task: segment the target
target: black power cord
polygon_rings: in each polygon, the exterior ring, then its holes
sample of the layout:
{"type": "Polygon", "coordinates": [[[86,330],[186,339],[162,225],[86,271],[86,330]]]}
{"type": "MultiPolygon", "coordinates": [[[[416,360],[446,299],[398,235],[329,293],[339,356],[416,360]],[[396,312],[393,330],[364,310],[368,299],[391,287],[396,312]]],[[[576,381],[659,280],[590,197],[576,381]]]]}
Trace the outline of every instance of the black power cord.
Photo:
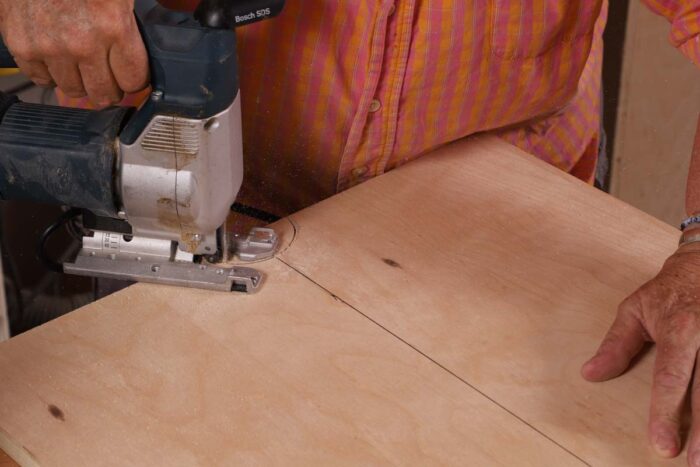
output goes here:
{"type": "Polygon", "coordinates": [[[67,224],[77,217],[82,215],[82,210],[75,208],[71,208],[65,212],[41,234],[37,243],[37,249],[36,254],[37,258],[45,267],[51,271],[59,273],[63,273],[63,265],[60,263],[49,257],[46,251],[46,245],[51,236],[59,229],[67,224]]]}
{"type": "Polygon", "coordinates": [[[11,329],[14,329],[14,324],[22,321],[24,317],[24,303],[21,288],[19,269],[9,247],[6,242],[4,224],[4,212],[0,208],[0,249],[3,259],[2,264],[5,271],[4,278],[4,282],[5,290],[12,294],[13,298],[12,304],[14,313],[10,318],[10,323],[11,329]]]}
{"type": "Polygon", "coordinates": [[[234,212],[269,223],[275,222],[281,219],[280,217],[265,211],[249,206],[239,203],[234,203],[231,207],[231,211],[234,212]]]}

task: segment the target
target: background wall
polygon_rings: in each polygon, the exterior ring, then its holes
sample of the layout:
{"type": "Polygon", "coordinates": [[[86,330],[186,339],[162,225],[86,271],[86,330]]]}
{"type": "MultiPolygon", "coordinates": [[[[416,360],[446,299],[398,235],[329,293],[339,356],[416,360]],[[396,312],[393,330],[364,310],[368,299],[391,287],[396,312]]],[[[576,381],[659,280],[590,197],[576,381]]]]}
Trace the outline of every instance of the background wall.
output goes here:
{"type": "Polygon", "coordinates": [[[666,19],[653,14],[639,1],[631,1],[629,5],[616,130],[614,141],[610,190],[612,194],[670,224],[677,225],[684,215],[684,194],[687,172],[698,115],[700,111],[700,71],[668,42],[670,26],[666,19]]]}

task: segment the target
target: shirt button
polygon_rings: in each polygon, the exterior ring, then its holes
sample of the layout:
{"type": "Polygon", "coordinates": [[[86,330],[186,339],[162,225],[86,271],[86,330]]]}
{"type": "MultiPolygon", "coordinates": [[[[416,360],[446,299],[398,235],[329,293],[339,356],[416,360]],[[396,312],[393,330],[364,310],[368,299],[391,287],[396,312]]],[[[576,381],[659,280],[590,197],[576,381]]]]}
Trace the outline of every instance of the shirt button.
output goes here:
{"type": "Polygon", "coordinates": [[[369,106],[369,111],[370,113],[374,113],[380,110],[381,106],[381,104],[379,100],[375,99],[373,100],[372,100],[369,106]]]}
{"type": "Polygon", "coordinates": [[[395,4],[391,4],[388,11],[388,16],[392,16],[395,12],[396,8],[395,4]]]}
{"type": "Polygon", "coordinates": [[[363,176],[368,172],[368,168],[365,166],[361,167],[358,167],[353,169],[351,173],[354,177],[358,178],[363,176]]]}

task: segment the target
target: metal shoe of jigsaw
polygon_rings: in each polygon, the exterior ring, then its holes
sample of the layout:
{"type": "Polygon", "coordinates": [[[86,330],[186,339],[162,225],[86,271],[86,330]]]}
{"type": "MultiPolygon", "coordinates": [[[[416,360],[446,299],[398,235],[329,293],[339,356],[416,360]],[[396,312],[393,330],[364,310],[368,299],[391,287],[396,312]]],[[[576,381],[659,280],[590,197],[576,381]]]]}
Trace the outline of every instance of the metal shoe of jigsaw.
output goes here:
{"type": "MultiPolygon", "coordinates": [[[[244,267],[225,268],[213,264],[237,255],[241,260],[259,260],[273,255],[278,242],[274,230],[254,229],[247,240],[228,241],[223,226],[242,184],[243,168],[240,95],[238,81],[235,27],[278,15],[285,0],[202,0],[194,15],[173,11],[157,6],[137,16],[150,59],[152,94],[140,109],[113,108],[97,111],[64,108],[19,102],[15,97],[0,94],[0,198],[57,204],[74,208],[68,212],[82,216],[83,226],[89,231],[76,258],[61,267],[67,273],[219,290],[252,292],[260,286],[263,276],[256,270],[244,267]]],[[[0,67],[14,67],[14,61],[4,45],[0,49],[0,67]]]]}

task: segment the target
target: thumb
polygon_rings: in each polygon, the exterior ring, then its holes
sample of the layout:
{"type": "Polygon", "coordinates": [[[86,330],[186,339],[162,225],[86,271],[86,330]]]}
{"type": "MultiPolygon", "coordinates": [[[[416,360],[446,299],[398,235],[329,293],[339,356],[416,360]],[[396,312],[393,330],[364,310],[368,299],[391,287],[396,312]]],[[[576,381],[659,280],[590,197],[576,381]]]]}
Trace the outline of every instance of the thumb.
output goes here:
{"type": "Polygon", "coordinates": [[[638,302],[633,296],[623,301],[619,308],[617,316],[595,355],[582,366],[581,373],[586,380],[596,382],[604,381],[619,376],[628,368],[631,361],[640,351],[647,339],[645,329],[636,316],[638,302]]]}

